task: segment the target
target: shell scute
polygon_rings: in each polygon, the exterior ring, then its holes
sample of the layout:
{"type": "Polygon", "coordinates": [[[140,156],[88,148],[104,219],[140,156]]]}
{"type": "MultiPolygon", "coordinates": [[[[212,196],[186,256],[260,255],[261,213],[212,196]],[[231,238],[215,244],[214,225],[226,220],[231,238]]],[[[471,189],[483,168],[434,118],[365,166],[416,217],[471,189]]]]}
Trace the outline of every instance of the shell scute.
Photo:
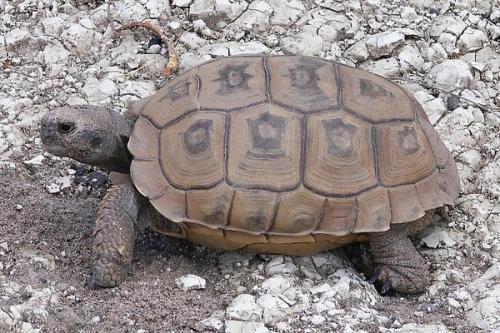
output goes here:
{"type": "Polygon", "coordinates": [[[338,87],[335,75],[335,64],[318,59],[306,57],[287,56],[285,57],[271,57],[267,58],[267,67],[269,72],[270,82],[270,92],[272,100],[282,105],[307,113],[334,108],[338,106],[338,87]]]}

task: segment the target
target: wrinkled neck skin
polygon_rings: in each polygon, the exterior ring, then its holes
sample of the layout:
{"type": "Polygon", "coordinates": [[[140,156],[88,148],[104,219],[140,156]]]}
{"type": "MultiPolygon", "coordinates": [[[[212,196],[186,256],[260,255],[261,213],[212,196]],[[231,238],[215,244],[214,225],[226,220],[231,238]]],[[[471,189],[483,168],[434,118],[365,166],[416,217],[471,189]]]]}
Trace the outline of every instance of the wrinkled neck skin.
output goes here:
{"type": "Polygon", "coordinates": [[[131,158],[127,148],[127,144],[131,131],[130,123],[118,113],[104,107],[86,106],[68,106],[49,111],[42,119],[40,128],[42,140],[47,151],[57,156],[73,158],[83,163],[102,167],[109,170],[124,173],[129,173],[131,158]]]}

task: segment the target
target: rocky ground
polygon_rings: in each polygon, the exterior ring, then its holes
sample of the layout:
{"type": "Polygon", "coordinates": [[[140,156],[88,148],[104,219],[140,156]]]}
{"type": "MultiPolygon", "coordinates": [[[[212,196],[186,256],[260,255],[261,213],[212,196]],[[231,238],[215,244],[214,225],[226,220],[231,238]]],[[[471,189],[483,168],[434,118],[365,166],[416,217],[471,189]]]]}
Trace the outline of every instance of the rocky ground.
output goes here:
{"type": "Polygon", "coordinates": [[[500,45],[500,4],[492,0],[402,1],[358,0],[343,1],[325,0],[115,0],[110,7],[101,0],[0,0],[0,331],[26,332],[261,332],[491,332],[500,330],[500,45]],[[217,56],[253,53],[313,55],[360,67],[393,79],[415,94],[458,163],[463,191],[447,222],[440,218],[414,240],[431,267],[433,283],[425,294],[414,296],[396,295],[382,296],[348,260],[349,254],[366,255],[362,245],[305,258],[218,252],[178,240],[172,240],[147,231],[140,235],[130,277],[123,285],[110,291],[89,289],[90,239],[97,206],[109,183],[106,172],[43,153],[36,125],[44,112],[59,105],[85,103],[104,105],[123,111],[129,101],[148,96],[164,83],[163,68],[167,61],[165,46],[144,29],[115,33],[109,21],[116,27],[129,20],[150,21],[174,37],[182,70],[217,56]]]}

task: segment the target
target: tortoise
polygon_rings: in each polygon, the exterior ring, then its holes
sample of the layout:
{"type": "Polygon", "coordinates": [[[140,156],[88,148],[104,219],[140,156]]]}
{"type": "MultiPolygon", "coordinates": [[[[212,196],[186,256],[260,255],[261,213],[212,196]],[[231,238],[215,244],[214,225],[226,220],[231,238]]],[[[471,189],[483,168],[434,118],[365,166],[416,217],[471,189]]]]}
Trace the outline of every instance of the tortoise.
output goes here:
{"type": "Polygon", "coordinates": [[[103,200],[96,222],[93,247],[94,259],[90,283],[97,288],[118,286],[127,277],[127,266],[131,263],[136,233],[144,227],[151,227],[159,232],[223,250],[243,249],[258,252],[291,255],[308,255],[358,241],[368,241],[375,267],[372,281],[383,285],[383,291],[390,289],[406,293],[423,292],[429,284],[428,267],[408,237],[429,223],[436,208],[452,204],[459,194],[459,181],[456,164],[416,99],[399,86],[380,76],[340,64],[311,57],[254,55],[219,58],[197,66],[169,81],[154,95],[131,104],[123,116],[105,107],[91,106],[65,106],[50,111],[41,119],[41,138],[48,152],[109,169],[112,184],[103,200]]]}

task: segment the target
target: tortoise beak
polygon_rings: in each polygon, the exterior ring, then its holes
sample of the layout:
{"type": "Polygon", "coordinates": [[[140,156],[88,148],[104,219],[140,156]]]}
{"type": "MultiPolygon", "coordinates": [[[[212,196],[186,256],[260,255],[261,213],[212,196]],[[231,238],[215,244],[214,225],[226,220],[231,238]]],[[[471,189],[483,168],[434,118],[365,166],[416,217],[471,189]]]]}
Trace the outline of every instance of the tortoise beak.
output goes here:
{"type": "Polygon", "coordinates": [[[45,150],[52,154],[60,156],[65,150],[61,139],[58,134],[56,117],[54,112],[48,111],[42,118],[40,124],[40,131],[41,137],[45,150]]]}

